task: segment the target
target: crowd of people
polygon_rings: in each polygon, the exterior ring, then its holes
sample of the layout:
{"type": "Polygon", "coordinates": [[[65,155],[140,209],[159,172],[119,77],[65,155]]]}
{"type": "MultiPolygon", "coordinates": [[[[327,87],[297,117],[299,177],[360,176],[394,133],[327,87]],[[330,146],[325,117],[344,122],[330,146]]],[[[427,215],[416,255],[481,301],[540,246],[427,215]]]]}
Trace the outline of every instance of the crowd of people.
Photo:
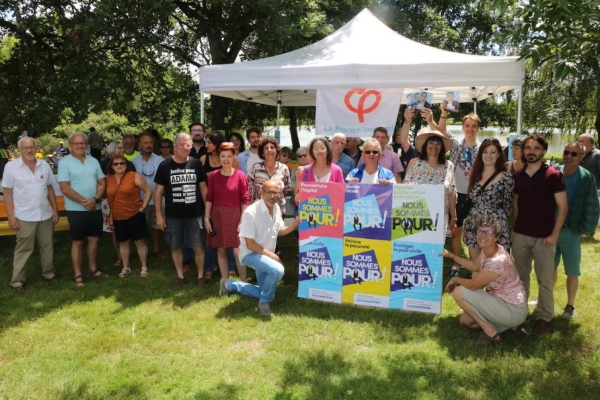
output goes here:
{"type": "MultiPolygon", "coordinates": [[[[446,288],[463,310],[461,324],[482,331],[477,340],[486,342],[499,340],[501,331],[511,328],[526,332],[531,271],[534,267],[539,287],[536,316],[530,331],[538,335],[548,333],[554,313],[554,287],[561,258],[567,275],[567,302],[561,317],[575,317],[575,301],[581,268],[581,242],[583,235],[593,235],[599,218],[600,151],[595,149],[593,136],[586,134],[564,147],[564,165],[554,169],[543,161],[549,145],[543,136],[518,137],[511,142],[513,159],[507,162],[505,152],[497,138],[478,140],[480,118],[472,113],[462,119],[464,139],[459,140],[446,129],[447,109],[442,103],[440,119],[436,123],[431,109],[405,110],[403,127],[391,137],[384,127],[375,128],[372,137],[365,141],[338,133],[331,138],[315,137],[308,146],[296,149],[297,164],[291,162],[292,152],[270,137],[263,137],[261,128],[249,127],[244,137],[236,132],[226,136],[216,132],[208,134],[203,123],[191,123],[188,133],[177,134],[172,141],[158,137],[156,130],[146,130],[137,137],[129,134],[107,146],[105,159],[98,160],[97,132],[70,135],[67,152],[61,149],[57,176],[70,228],[72,266],[75,286],[84,286],[83,250],[86,243],[87,280],[108,276],[96,263],[98,240],[103,230],[112,234],[120,279],[131,275],[130,248],[133,240],[141,266],[137,274],[143,278],[149,276],[149,255],[159,260],[166,258],[160,251],[161,236],[168,243],[177,276],[173,286],[187,285],[185,273],[193,261],[197,267],[196,284],[204,286],[217,265],[220,273],[219,295],[235,292],[258,298],[260,313],[272,314],[270,305],[284,270],[277,247],[277,237],[293,232],[299,225],[298,217],[286,227],[284,219],[298,203],[301,182],[335,182],[381,184],[443,184],[446,228],[451,238],[451,250],[440,254],[453,262],[446,288]],[[410,127],[417,112],[429,125],[417,133],[411,144],[410,127]],[[256,271],[256,285],[248,282],[247,266],[256,271]],[[152,239],[152,253],[146,243],[149,234],[152,239]],[[239,280],[231,278],[237,269],[239,280]],[[463,257],[463,244],[469,249],[463,257]]],[[[25,136],[17,143],[23,157],[8,163],[2,183],[10,228],[17,232],[12,287],[19,292],[25,292],[25,265],[37,238],[42,256],[42,275],[48,282],[56,279],[52,259],[52,225],[59,221],[53,175],[48,163],[35,158],[36,140],[25,136]]]]}

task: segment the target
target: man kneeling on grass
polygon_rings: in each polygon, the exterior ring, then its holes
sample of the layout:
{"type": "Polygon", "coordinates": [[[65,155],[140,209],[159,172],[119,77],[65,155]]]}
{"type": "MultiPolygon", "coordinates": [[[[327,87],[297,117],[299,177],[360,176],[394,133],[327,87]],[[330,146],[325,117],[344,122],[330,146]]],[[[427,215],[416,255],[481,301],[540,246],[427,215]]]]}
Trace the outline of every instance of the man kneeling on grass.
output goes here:
{"type": "Polygon", "coordinates": [[[274,252],[278,236],[283,236],[295,230],[299,224],[298,216],[292,225],[285,227],[279,208],[280,185],[277,181],[267,180],[261,188],[261,199],[246,208],[242,216],[239,235],[240,239],[239,256],[240,263],[246,265],[255,270],[258,286],[239,281],[235,281],[224,278],[220,281],[220,295],[225,295],[231,292],[236,292],[253,297],[259,298],[259,311],[264,315],[272,314],[269,303],[274,299],[277,284],[283,278],[284,268],[278,255],[274,252]]]}

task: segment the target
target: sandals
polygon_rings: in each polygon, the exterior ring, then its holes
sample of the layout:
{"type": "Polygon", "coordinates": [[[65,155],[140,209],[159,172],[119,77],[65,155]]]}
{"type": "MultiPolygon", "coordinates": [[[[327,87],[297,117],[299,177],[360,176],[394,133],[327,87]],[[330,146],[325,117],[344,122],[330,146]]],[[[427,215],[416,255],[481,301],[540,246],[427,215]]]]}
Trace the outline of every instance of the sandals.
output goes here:
{"type": "Polygon", "coordinates": [[[95,278],[108,277],[109,275],[98,269],[91,271],[88,274],[88,278],[95,278]]]}
{"type": "Polygon", "coordinates": [[[74,277],[73,281],[75,285],[75,286],[80,287],[84,286],[82,275],[79,275],[74,277]]]}
{"type": "Polygon", "coordinates": [[[147,267],[143,267],[140,272],[138,277],[145,278],[148,276],[148,269],[147,267]]]}
{"type": "Polygon", "coordinates": [[[127,267],[126,268],[122,268],[121,272],[118,275],[119,278],[124,278],[129,275],[131,274],[131,268],[127,267]]]}
{"type": "Polygon", "coordinates": [[[489,336],[484,332],[482,332],[476,336],[472,341],[475,344],[487,344],[497,342],[501,341],[499,333],[497,333],[493,336],[489,336]]]}

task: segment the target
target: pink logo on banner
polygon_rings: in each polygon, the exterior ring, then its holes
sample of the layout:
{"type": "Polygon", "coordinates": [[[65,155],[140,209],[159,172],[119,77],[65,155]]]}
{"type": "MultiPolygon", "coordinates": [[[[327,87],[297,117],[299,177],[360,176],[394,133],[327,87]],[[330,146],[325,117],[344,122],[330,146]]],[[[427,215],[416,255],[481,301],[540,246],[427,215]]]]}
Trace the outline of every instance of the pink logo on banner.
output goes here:
{"type": "Polygon", "coordinates": [[[375,90],[371,90],[365,91],[365,89],[358,88],[354,88],[347,92],[344,98],[344,102],[347,108],[351,111],[357,114],[359,123],[364,123],[364,115],[373,111],[378,107],[381,101],[381,93],[375,90]],[[365,109],[364,106],[366,101],[368,97],[373,95],[376,98],[371,106],[365,109]],[[354,107],[350,101],[354,94],[360,94],[357,107],[354,107]]]}

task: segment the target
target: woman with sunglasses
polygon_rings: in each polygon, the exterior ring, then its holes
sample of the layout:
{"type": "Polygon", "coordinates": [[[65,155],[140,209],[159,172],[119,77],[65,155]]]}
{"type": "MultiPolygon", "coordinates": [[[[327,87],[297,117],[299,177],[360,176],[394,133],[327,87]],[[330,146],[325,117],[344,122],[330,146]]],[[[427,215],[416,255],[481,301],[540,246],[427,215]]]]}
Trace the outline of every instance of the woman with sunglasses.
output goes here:
{"type": "Polygon", "coordinates": [[[469,198],[474,202],[464,222],[463,241],[468,247],[470,257],[473,261],[478,258],[480,250],[477,244],[477,238],[475,232],[475,221],[485,215],[491,215],[501,224],[502,232],[497,243],[509,251],[511,245],[508,230],[508,217],[511,215],[514,189],[515,184],[512,174],[505,170],[505,160],[501,145],[497,138],[487,138],[481,144],[471,172],[468,193],[469,198]]]}
{"type": "Polygon", "coordinates": [[[521,332],[526,332],[520,326],[525,322],[528,312],[525,291],[514,264],[513,260],[505,248],[498,244],[499,239],[505,233],[500,222],[494,216],[486,215],[478,219],[474,224],[477,243],[481,251],[479,255],[475,260],[456,255],[445,250],[440,255],[451,259],[456,263],[473,272],[477,272],[472,279],[452,277],[446,286],[445,291],[450,293],[463,311],[458,322],[471,329],[481,329],[482,331],[474,340],[479,343],[487,343],[501,340],[499,334],[508,329],[518,328],[521,332]]]}
{"type": "Polygon", "coordinates": [[[147,262],[147,256],[148,250],[145,240],[148,232],[145,215],[146,209],[152,197],[152,190],[142,176],[133,171],[131,163],[125,159],[123,153],[112,157],[107,169],[106,179],[107,183],[106,194],[111,210],[111,218],[123,265],[119,278],[124,278],[132,272],[129,263],[130,241],[134,240],[141,263],[140,277],[147,277],[148,273],[147,262]],[[145,195],[143,201],[140,195],[140,189],[145,195]]]}
{"type": "MultiPolygon", "coordinates": [[[[110,233],[112,237],[113,247],[114,247],[117,258],[113,265],[118,266],[122,264],[122,262],[119,248],[114,231],[114,228],[110,222],[110,218],[111,210],[108,201],[104,195],[101,201],[101,207],[103,218],[103,232],[110,233]]],[[[124,152],[124,147],[121,141],[116,140],[109,143],[106,149],[108,157],[101,161],[101,168],[104,174],[107,175],[107,168],[111,161],[112,155],[122,155],[124,152]]],[[[132,166],[134,171],[135,171],[135,167],[132,166]]]]}
{"type": "Polygon", "coordinates": [[[346,178],[347,183],[363,183],[388,185],[396,182],[393,172],[381,166],[379,162],[382,153],[380,142],[374,138],[370,138],[365,142],[362,153],[362,157],[365,163],[350,171],[346,178]]]}
{"type": "Polygon", "coordinates": [[[171,140],[165,138],[160,141],[160,154],[158,155],[161,155],[163,159],[167,160],[170,159],[173,154],[173,144],[171,140]]]}
{"type": "Polygon", "coordinates": [[[450,219],[448,219],[448,213],[445,214],[445,224],[452,233],[455,228],[457,219],[456,200],[456,189],[454,173],[455,169],[453,163],[445,159],[445,154],[447,150],[451,148],[453,144],[452,140],[444,136],[438,131],[425,128],[418,132],[415,141],[416,148],[419,150],[419,158],[415,158],[410,161],[408,165],[407,172],[403,183],[444,185],[444,205],[446,210],[449,210],[450,219]]]}

